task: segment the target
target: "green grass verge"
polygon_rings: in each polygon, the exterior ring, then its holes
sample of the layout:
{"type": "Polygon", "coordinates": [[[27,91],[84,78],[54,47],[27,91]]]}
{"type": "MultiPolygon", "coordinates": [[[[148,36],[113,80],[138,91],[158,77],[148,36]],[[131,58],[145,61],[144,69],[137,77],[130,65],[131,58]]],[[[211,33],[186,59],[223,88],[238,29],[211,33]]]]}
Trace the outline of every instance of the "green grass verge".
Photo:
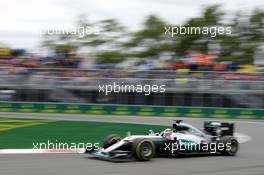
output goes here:
{"type": "MultiPolygon", "coordinates": [[[[165,126],[153,125],[132,124],[118,123],[97,122],[77,121],[56,121],[40,120],[14,119],[13,124],[18,124],[25,121],[26,122],[30,121],[33,123],[37,123],[37,125],[20,127],[7,130],[0,131],[0,148],[4,149],[17,148],[33,148],[33,143],[47,142],[48,141],[56,143],[62,142],[63,143],[85,143],[89,142],[94,143],[99,142],[100,144],[106,135],[113,133],[118,134],[124,137],[129,130],[133,134],[145,134],[151,129],[157,132],[159,132],[165,128],[165,126]]],[[[7,123],[10,124],[10,119],[0,119],[0,127],[7,123]]]]}

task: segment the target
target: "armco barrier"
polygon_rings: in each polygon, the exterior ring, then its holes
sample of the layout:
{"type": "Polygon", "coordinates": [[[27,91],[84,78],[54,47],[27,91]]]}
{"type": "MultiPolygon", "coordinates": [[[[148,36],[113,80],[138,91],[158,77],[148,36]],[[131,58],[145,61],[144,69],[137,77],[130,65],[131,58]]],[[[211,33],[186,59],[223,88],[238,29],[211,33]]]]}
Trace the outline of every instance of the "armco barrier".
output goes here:
{"type": "Polygon", "coordinates": [[[156,116],[179,117],[194,117],[217,118],[226,118],[249,119],[264,119],[264,109],[257,109],[227,108],[193,107],[182,107],[152,106],[130,105],[120,105],[88,104],[78,104],[56,103],[30,103],[8,102],[0,102],[0,112],[10,112],[41,113],[55,113],[78,114],[83,114],[106,115],[128,115],[151,116],[156,116]]]}

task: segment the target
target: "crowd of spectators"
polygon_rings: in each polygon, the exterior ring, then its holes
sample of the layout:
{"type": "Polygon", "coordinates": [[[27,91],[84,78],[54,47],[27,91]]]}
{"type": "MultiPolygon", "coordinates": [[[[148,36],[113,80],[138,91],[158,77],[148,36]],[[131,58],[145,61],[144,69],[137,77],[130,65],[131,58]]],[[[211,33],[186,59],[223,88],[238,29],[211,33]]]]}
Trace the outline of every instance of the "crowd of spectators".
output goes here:
{"type": "Polygon", "coordinates": [[[74,78],[79,77],[86,79],[123,78],[154,79],[187,79],[192,78],[199,79],[212,79],[235,80],[241,80],[264,81],[264,73],[259,72],[256,66],[252,65],[240,65],[228,62],[219,62],[215,61],[216,55],[211,55],[199,54],[191,55],[191,58],[179,59],[176,61],[160,61],[159,64],[148,66],[146,63],[142,62],[143,65],[121,67],[117,64],[95,65],[85,69],[81,68],[81,64],[83,64],[83,59],[75,54],[63,55],[58,55],[51,57],[41,57],[25,54],[18,54],[8,58],[0,58],[0,76],[17,75],[30,76],[38,78],[54,77],[59,78],[74,78]],[[138,67],[144,67],[145,64],[146,69],[138,69],[138,67]]]}

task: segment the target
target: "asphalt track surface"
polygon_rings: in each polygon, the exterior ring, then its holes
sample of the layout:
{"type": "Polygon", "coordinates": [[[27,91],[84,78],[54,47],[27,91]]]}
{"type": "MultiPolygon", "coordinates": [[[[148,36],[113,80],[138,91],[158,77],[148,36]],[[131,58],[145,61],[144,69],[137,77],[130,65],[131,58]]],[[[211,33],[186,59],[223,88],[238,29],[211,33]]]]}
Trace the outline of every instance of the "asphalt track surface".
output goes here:
{"type": "MultiPolygon", "coordinates": [[[[156,158],[148,162],[133,162],[117,163],[109,162],[87,158],[86,154],[32,154],[10,155],[0,155],[0,174],[3,175],[142,175],[140,174],[149,175],[264,175],[264,122],[260,121],[234,120],[223,120],[226,121],[231,121],[235,122],[236,132],[242,133],[250,136],[251,140],[240,145],[240,149],[236,157],[231,157],[217,156],[203,157],[161,158],[156,158]]],[[[23,118],[36,118],[60,120],[98,121],[102,121],[128,123],[138,123],[151,124],[170,125],[173,118],[147,117],[139,117],[133,116],[129,117],[123,116],[97,116],[45,114],[15,114],[1,113],[0,117],[23,118]]],[[[202,126],[204,120],[208,120],[209,119],[187,118],[182,118],[186,122],[198,127],[202,126]]]]}

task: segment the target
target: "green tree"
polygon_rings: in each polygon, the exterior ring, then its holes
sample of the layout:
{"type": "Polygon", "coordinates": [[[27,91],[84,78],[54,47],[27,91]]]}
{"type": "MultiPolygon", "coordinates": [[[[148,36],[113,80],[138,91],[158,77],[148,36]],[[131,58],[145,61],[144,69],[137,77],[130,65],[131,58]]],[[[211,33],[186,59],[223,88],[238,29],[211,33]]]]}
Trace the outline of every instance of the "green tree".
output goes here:
{"type": "Polygon", "coordinates": [[[164,28],[167,24],[167,23],[158,17],[154,15],[149,15],[146,19],[143,24],[143,29],[137,31],[132,34],[131,40],[130,40],[124,44],[125,47],[132,48],[141,48],[140,51],[130,53],[129,55],[132,56],[145,58],[150,57],[154,58],[159,56],[162,52],[171,51],[171,42],[167,40],[164,34],[164,28]]]}

